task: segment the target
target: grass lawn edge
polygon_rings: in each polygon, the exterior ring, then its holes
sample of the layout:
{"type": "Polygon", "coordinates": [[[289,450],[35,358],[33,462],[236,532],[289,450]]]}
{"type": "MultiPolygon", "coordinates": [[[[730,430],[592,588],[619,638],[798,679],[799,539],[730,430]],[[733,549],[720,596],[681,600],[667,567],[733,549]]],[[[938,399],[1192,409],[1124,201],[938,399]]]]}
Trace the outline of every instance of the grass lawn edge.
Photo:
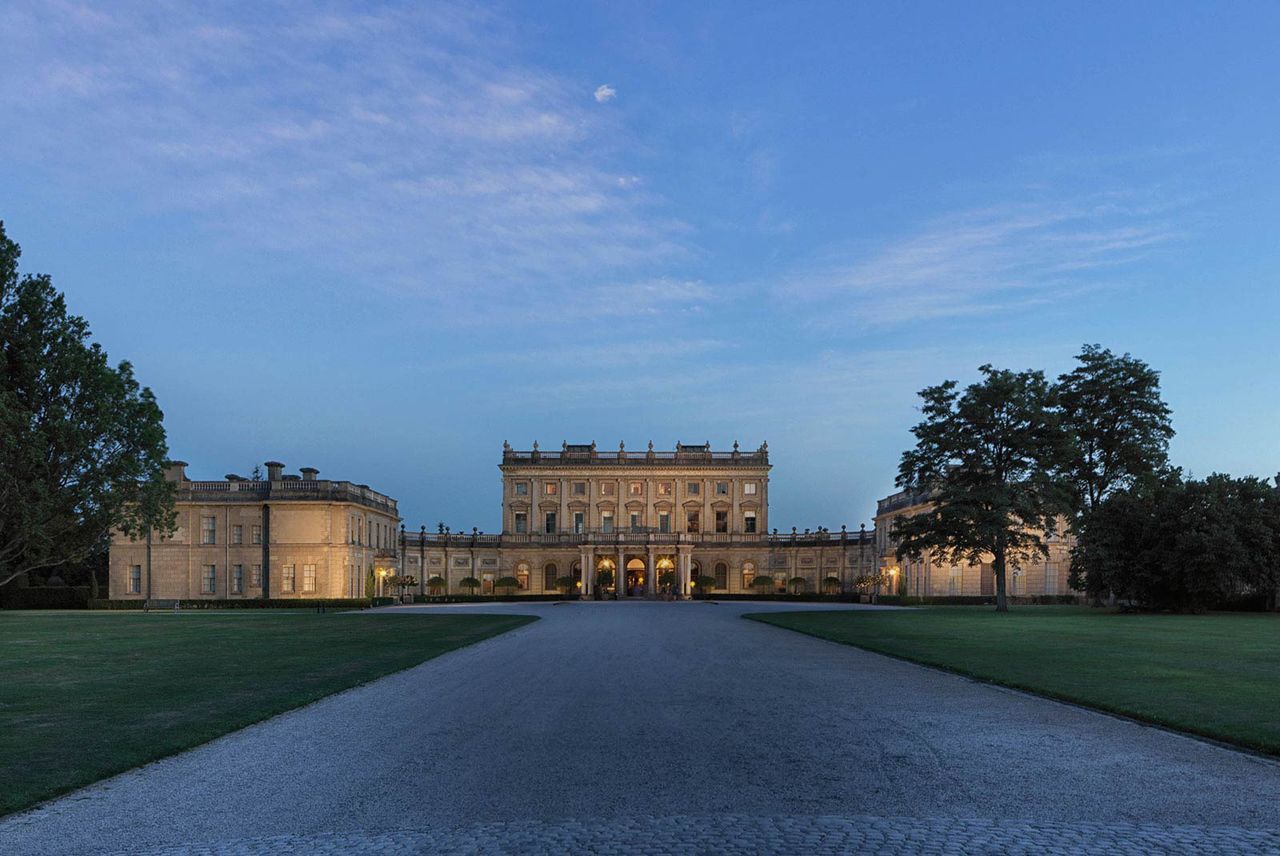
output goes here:
{"type": "MultiPolygon", "coordinates": [[[[159,753],[140,762],[111,768],[98,778],[54,789],[37,800],[0,813],[0,823],[43,808],[54,802],[80,790],[97,786],[114,778],[178,756],[244,730],[294,712],[333,697],[365,687],[375,682],[407,671],[439,658],[518,631],[540,619],[538,615],[508,615],[504,613],[481,613],[477,614],[523,619],[509,629],[494,633],[432,655],[411,664],[374,674],[361,681],[326,692],[321,692],[288,707],[267,710],[258,716],[212,736],[197,735],[189,742],[159,753]]],[[[359,610],[342,610],[342,612],[363,612],[359,610]]]]}
{"type": "Polygon", "coordinates": [[[1149,717],[1114,706],[1071,695],[1044,689],[1021,682],[1004,680],[977,673],[973,671],[903,654],[869,645],[831,638],[822,634],[783,625],[768,619],[775,616],[806,614],[805,610],[781,612],[749,613],[740,616],[746,619],[828,642],[853,648],[948,674],[957,675],[976,682],[1012,690],[1164,731],[1235,751],[1243,752],[1280,764],[1280,745],[1233,740],[1218,733],[1197,729],[1156,717],[1149,717]]]}

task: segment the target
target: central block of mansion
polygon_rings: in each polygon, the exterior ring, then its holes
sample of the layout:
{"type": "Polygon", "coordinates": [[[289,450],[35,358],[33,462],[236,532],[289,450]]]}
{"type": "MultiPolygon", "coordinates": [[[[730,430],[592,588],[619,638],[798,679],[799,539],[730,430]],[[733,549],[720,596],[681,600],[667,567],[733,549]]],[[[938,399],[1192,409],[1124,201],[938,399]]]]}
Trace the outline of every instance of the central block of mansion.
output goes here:
{"type": "MultiPolygon", "coordinates": [[[[890,535],[894,518],[927,509],[928,498],[899,493],[880,501],[873,530],[769,531],[769,460],[767,443],[752,451],[713,451],[709,445],[677,445],[673,451],[600,450],[594,445],[563,444],[558,451],[541,451],[536,442],[528,452],[504,446],[502,458],[502,532],[405,531],[394,500],[358,482],[321,480],[313,467],[286,475],[283,463],[267,462],[265,478],[230,475],[219,481],[188,481],[183,462],[171,462],[167,476],[176,483],[177,530],[172,535],[133,540],[118,534],[111,543],[109,597],[130,599],[348,598],[365,596],[368,578],[412,577],[419,593],[442,586],[447,594],[472,594],[465,581],[477,580],[479,593],[494,593],[501,579],[515,579],[515,594],[555,594],[568,577],[571,589],[590,597],[600,571],[609,571],[608,595],[654,597],[665,578],[676,595],[689,596],[699,585],[721,594],[793,589],[798,578],[806,591],[856,592],[856,580],[878,579],[876,592],[928,595],[991,595],[993,584],[989,562],[947,568],[928,562],[898,562],[890,535]]],[[[1049,556],[1011,572],[1011,595],[1066,595],[1071,540],[1051,537],[1049,556]]]]}

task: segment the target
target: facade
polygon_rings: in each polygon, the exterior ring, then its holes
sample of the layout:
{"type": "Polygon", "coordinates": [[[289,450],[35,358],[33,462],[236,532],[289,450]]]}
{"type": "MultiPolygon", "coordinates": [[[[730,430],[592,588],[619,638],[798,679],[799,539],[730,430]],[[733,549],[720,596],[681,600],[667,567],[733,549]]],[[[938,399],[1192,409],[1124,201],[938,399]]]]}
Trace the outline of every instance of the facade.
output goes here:
{"type": "Polygon", "coordinates": [[[502,462],[502,533],[407,533],[400,566],[424,588],[437,576],[448,593],[467,593],[462,580],[479,580],[481,593],[491,593],[501,578],[517,580],[516,594],[540,595],[558,593],[566,577],[572,589],[590,597],[599,571],[609,571],[614,581],[606,590],[611,596],[654,597],[666,572],[674,575],[673,593],[689,596],[703,577],[717,593],[757,592],[756,577],[769,576],[780,591],[798,576],[808,591],[851,589],[855,578],[874,569],[877,561],[871,532],[768,532],[769,464],[767,443],[752,451],[713,451],[709,445],[677,445],[674,451],[654,451],[600,450],[594,445],[563,445],[559,451],[543,452],[535,442],[530,451],[516,451],[504,443],[502,462]]]}
{"type": "MultiPolygon", "coordinates": [[[[989,560],[975,565],[940,565],[929,562],[897,561],[892,534],[893,521],[900,516],[916,514],[928,508],[928,495],[901,491],[878,501],[874,523],[875,543],[881,570],[889,579],[889,590],[912,596],[991,596],[995,594],[994,574],[989,560]]],[[[1006,582],[1008,595],[1013,597],[1072,596],[1077,595],[1068,585],[1071,549],[1074,545],[1073,536],[1059,532],[1048,537],[1049,556],[1023,565],[1010,563],[1006,582]]]]}
{"type": "Polygon", "coordinates": [[[287,475],[281,462],[266,462],[266,479],[246,479],[232,474],[219,481],[189,481],[182,461],[170,462],[166,475],[176,486],[177,531],[171,536],[133,540],[117,533],[110,547],[109,597],[124,599],[227,599],[263,597],[264,586],[270,598],[363,598],[368,574],[394,574],[399,518],[395,501],[363,484],[319,479],[315,468],[302,468],[299,475],[287,475]]]}

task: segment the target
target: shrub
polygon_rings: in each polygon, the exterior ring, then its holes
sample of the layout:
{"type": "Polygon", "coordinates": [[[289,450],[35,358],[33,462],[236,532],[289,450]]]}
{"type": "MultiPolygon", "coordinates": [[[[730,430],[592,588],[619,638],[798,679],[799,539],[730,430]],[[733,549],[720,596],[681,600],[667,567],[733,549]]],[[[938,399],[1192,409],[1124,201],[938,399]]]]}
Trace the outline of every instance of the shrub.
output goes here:
{"type": "Polygon", "coordinates": [[[694,589],[695,595],[706,598],[712,596],[713,591],[716,587],[716,579],[714,576],[700,575],[693,581],[695,584],[694,589]]]}
{"type": "Polygon", "coordinates": [[[824,591],[829,594],[836,594],[841,592],[842,588],[842,582],[838,576],[827,576],[823,581],[824,591]]]}
{"type": "Polygon", "coordinates": [[[476,577],[468,576],[459,581],[459,586],[472,592],[473,593],[481,587],[481,582],[476,577]]]}
{"type": "Polygon", "coordinates": [[[790,579],[789,586],[793,593],[798,594],[804,592],[808,585],[808,579],[800,576],[795,576],[790,579]]]}
{"type": "Polygon", "coordinates": [[[752,587],[756,589],[761,593],[765,593],[772,590],[775,584],[773,578],[768,575],[759,575],[754,577],[752,583],[752,587]]]}
{"type": "Polygon", "coordinates": [[[428,591],[437,596],[443,593],[447,587],[446,581],[440,576],[436,575],[431,577],[426,584],[428,591]]]}
{"type": "MultiPolygon", "coordinates": [[[[346,609],[363,609],[376,602],[394,603],[396,598],[353,598],[349,599],[337,598],[245,598],[239,599],[152,599],[151,609],[172,609],[175,601],[180,609],[315,609],[319,608],[346,609]]],[[[142,610],[146,602],[142,599],[100,599],[89,601],[89,608],[103,610],[142,610]]]]}
{"type": "Polygon", "coordinates": [[[555,582],[556,589],[564,595],[572,594],[576,588],[576,579],[570,575],[565,575],[557,578],[555,582]]]}
{"type": "Polygon", "coordinates": [[[661,573],[658,577],[658,583],[660,587],[671,588],[675,587],[677,580],[677,573],[673,570],[668,570],[661,573]]]}
{"type": "Polygon", "coordinates": [[[88,609],[90,587],[86,586],[62,586],[19,588],[15,585],[8,585],[0,594],[0,607],[7,609],[88,609]]]}
{"type": "Polygon", "coordinates": [[[519,589],[519,582],[516,578],[509,576],[505,576],[496,580],[495,585],[495,591],[505,595],[510,595],[519,589]]]}

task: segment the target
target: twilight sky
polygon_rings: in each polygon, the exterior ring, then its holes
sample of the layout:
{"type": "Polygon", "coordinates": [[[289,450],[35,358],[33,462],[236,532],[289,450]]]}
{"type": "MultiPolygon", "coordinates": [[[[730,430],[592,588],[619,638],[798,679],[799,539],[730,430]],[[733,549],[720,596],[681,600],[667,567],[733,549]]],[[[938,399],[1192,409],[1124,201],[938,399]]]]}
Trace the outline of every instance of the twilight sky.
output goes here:
{"type": "Polygon", "coordinates": [[[217,478],[270,458],[367,483],[398,498],[408,525],[498,528],[500,446],[597,441],[603,448],[770,442],[773,526],[868,523],[910,438],[917,389],[949,377],[972,380],[980,363],[1063,372],[1084,341],[1134,353],[1159,368],[1175,420],[1174,462],[1194,473],[1275,474],[1280,458],[1280,3],[854,4],[544,2],[523,4],[100,3],[16,0],[0,23],[0,218],[24,250],[24,270],[49,272],[115,359],[129,359],[163,405],[171,450],[196,478],[217,478]]]}

